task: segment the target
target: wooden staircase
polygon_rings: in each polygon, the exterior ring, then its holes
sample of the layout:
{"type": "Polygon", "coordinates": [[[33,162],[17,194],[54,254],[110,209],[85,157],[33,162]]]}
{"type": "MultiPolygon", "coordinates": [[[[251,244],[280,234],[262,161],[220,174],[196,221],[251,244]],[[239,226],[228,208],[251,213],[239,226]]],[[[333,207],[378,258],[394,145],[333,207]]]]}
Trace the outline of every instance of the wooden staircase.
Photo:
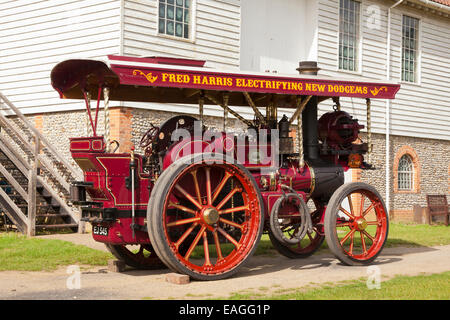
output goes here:
{"type": "Polygon", "coordinates": [[[80,215],[76,208],[69,206],[70,181],[83,180],[81,171],[76,169],[68,163],[46,139],[6,97],[0,93],[0,149],[0,210],[7,219],[1,219],[5,221],[10,220],[18,231],[31,236],[43,232],[83,232],[84,226],[80,220],[80,215]]]}

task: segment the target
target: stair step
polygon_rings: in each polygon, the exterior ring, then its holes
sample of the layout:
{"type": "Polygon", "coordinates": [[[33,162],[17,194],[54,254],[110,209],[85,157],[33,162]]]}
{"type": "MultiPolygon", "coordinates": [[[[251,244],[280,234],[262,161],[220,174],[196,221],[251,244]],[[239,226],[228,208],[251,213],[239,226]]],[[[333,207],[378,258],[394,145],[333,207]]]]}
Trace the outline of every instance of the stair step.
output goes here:
{"type": "Polygon", "coordinates": [[[42,229],[45,228],[71,228],[78,227],[78,224],[56,224],[52,225],[36,225],[36,228],[42,229]]]}
{"type": "Polygon", "coordinates": [[[36,214],[36,217],[63,217],[70,216],[69,214],[36,214]]]}

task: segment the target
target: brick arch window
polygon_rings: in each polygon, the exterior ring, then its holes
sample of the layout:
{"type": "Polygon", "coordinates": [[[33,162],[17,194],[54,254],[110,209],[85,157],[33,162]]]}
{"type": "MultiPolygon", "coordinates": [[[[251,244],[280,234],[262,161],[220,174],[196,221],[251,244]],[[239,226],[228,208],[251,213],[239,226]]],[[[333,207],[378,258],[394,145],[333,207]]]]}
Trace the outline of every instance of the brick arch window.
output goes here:
{"type": "Polygon", "coordinates": [[[419,158],[417,154],[414,149],[409,146],[403,146],[398,150],[394,159],[393,169],[394,177],[394,192],[403,193],[418,193],[420,186],[420,165],[419,158]]]}

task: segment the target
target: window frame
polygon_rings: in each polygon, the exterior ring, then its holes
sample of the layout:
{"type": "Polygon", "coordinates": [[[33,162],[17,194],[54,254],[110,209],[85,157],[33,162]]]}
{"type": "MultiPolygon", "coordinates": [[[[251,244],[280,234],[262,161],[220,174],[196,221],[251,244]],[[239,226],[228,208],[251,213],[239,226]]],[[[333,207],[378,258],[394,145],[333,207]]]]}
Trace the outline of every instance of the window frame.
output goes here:
{"type": "MultiPolygon", "coordinates": [[[[165,33],[160,33],[159,31],[160,9],[159,11],[160,0],[157,0],[156,3],[157,18],[156,21],[156,30],[155,34],[156,36],[173,40],[182,41],[187,42],[194,43],[196,38],[195,36],[196,32],[196,14],[197,0],[190,0],[189,15],[189,20],[190,20],[188,24],[189,36],[188,38],[172,35],[165,33]]],[[[165,0],[166,4],[167,6],[167,0],[165,0]]],[[[176,0],[173,1],[176,3],[176,0]]],[[[163,18],[166,19],[166,17],[163,18]]],[[[175,8],[175,3],[174,6],[175,8]]]]}
{"type": "Polygon", "coordinates": [[[413,148],[408,145],[405,145],[398,149],[395,155],[393,163],[393,191],[398,194],[405,193],[415,194],[416,193],[420,193],[420,176],[421,168],[420,161],[419,157],[417,153],[413,148]],[[399,189],[399,173],[398,169],[399,169],[400,160],[404,155],[408,155],[412,163],[412,182],[411,189],[405,190],[407,189],[399,189]]]}
{"type": "Polygon", "coordinates": [[[407,152],[400,157],[399,162],[397,168],[397,189],[400,191],[412,191],[414,187],[414,165],[412,157],[411,157],[407,152]],[[407,188],[402,187],[401,184],[405,179],[401,179],[401,174],[407,174],[409,187],[407,188]],[[408,170],[401,169],[400,166],[402,165],[403,159],[407,159],[408,165],[408,170]]]}
{"type": "MultiPolygon", "coordinates": [[[[336,71],[341,72],[360,75],[362,74],[362,47],[363,41],[362,32],[363,22],[362,24],[363,18],[363,5],[362,1],[356,0],[350,0],[359,3],[358,21],[358,25],[356,31],[357,41],[355,41],[356,46],[356,50],[355,59],[356,59],[355,66],[356,70],[350,70],[344,69],[339,67],[340,57],[340,51],[341,29],[341,1],[339,1],[338,8],[338,23],[337,46],[337,50],[336,71]]],[[[347,1],[349,0],[342,0],[347,1]]]]}
{"type": "Polygon", "coordinates": [[[422,21],[421,17],[414,14],[406,13],[401,14],[400,23],[401,27],[400,42],[399,54],[400,60],[400,71],[399,78],[400,82],[404,84],[415,85],[421,85],[421,48],[422,26],[422,21]],[[403,40],[403,25],[404,17],[412,18],[418,21],[417,33],[416,38],[416,43],[415,70],[414,81],[403,80],[403,51],[404,47],[403,40]]]}

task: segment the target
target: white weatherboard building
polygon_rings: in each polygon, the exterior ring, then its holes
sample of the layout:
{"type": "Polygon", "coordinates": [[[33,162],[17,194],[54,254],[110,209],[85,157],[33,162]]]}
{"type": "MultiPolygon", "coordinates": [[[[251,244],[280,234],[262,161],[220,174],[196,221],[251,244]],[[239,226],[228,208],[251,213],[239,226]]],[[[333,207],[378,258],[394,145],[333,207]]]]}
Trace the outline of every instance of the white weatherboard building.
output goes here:
{"type": "MultiPolygon", "coordinates": [[[[0,2],[0,90],[69,158],[67,137],[80,135],[79,121],[84,121],[84,104],[79,101],[62,101],[50,85],[50,71],[57,63],[70,58],[104,59],[107,54],[134,56],[168,56],[207,60],[206,66],[211,68],[296,74],[299,61],[310,60],[319,62],[319,75],[347,77],[357,80],[387,80],[401,83],[402,87],[394,101],[372,101],[372,120],[374,151],[372,162],[378,170],[361,172],[355,171],[349,179],[361,179],[375,185],[385,197],[391,216],[396,219],[413,220],[413,205],[425,206],[425,194],[450,194],[450,42],[450,0],[278,0],[96,0],[82,1],[60,0],[17,0],[0,2]]],[[[112,132],[125,148],[128,142],[137,142],[150,121],[157,123],[171,116],[173,112],[197,113],[197,106],[163,106],[156,104],[116,103],[116,133],[112,132]]],[[[342,99],[342,108],[366,125],[366,107],[362,100],[342,99]]],[[[208,105],[204,110],[211,123],[218,122],[223,111],[208,105]]],[[[319,105],[321,113],[333,110],[330,101],[319,105]]],[[[245,117],[253,118],[251,111],[242,111],[245,117]]]]}

